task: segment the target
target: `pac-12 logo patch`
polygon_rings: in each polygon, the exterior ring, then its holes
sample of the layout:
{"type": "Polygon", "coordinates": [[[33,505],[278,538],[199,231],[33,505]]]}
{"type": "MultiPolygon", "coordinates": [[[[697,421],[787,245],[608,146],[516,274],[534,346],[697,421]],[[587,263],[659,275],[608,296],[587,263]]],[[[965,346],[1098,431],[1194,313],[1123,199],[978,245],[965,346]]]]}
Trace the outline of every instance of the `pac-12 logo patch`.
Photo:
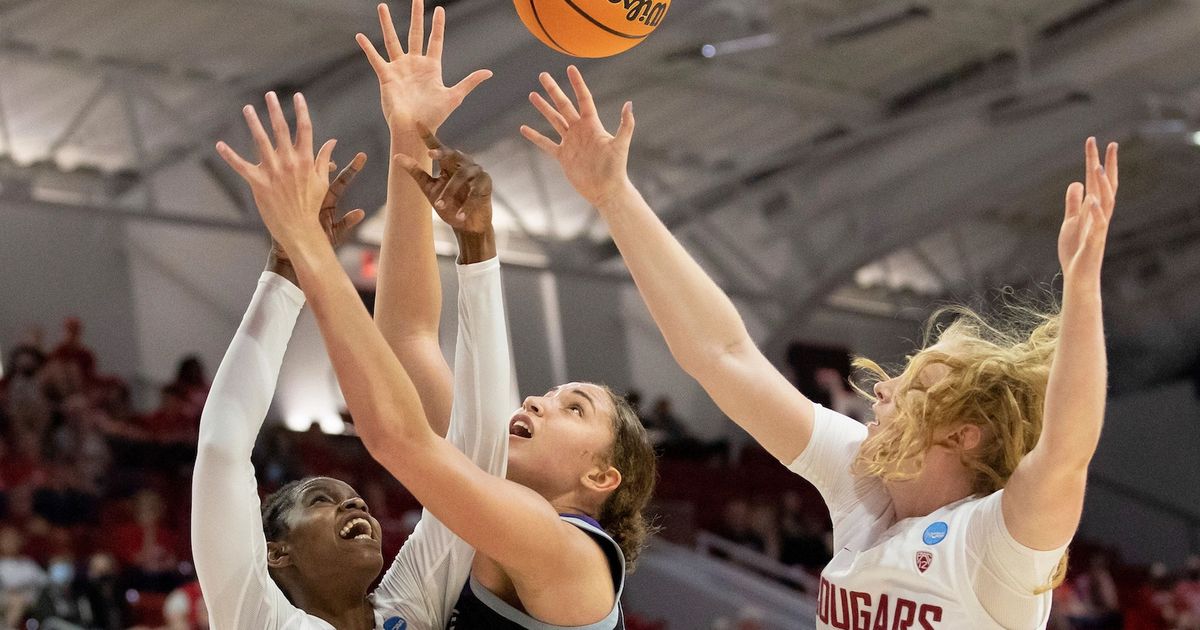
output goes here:
{"type": "Polygon", "coordinates": [[[935,545],[943,541],[947,535],[948,531],[948,524],[942,521],[937,521],[928,526],[923,533],[923,542],[927,545],[935,545]]]}
{"type": "Polygon", "coordinates": [[[925,573],[931,566],[933,558],[933,553],[926,551],[917,551],[915,557],[917,569],[922,573],[925,573]]]}
{"type": "Polygon", "coordinates": [[[406,630],[408,626],[406,620],[400,617],[393,617],[386,620],[383,625],[384,630],[406,630]]]}

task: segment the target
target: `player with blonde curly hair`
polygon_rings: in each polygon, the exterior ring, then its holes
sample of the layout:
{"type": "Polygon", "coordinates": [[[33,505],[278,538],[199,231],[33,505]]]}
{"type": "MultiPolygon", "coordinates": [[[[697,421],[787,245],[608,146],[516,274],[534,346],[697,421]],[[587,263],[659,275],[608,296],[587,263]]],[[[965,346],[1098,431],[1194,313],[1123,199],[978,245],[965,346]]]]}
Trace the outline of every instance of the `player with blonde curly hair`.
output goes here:
{"type": "Polygon", "coordinates": [[[1045,314],[1018,309],[1019,316],[993,324],[963,308],[950,326],[937,330],[894,378],[865,359],[858,364],[875,372],[873,421],[866,426],[809,401],[761,354],[732,303],[670,233],[628,179],[627,160],[634,127],[632,103],[626,103],[615,136],[603,129],[590,93],[577,68],[567,69],[577,100],[573,102],[547,73],[540,77],[548,99],[533,93],[529,98],[562,139],[558,143],[525,126],[521,133],[559,162],[572,185],[601,214],[673,356],[727,414],[778,459],[818,487],[832,514],[836,555],[821,575],[817,628],[877,630],[1046,627],[1051,600],[1048,587],[1061,577],[1062,559],[1080,521],[1088,466],[1097,446],[1104,414],[1107,371],[1101,311],[1100,269],[1118,182],[1116,144],[1110,144],[1103,165],[1094,138],[1085,143],[1086,181],[1069,185],[1058,250],[1063,276],[1062,310],[1045,314]]]}

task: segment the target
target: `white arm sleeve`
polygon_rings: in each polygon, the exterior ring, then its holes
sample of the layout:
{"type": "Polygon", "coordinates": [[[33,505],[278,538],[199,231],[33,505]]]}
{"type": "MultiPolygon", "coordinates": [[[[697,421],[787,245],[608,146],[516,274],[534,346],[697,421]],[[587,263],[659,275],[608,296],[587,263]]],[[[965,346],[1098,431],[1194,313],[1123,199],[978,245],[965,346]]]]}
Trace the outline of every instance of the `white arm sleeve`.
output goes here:
{"type": "MultiPolygon", "coordinates": [[[[454,369],[453,403],[447,439],[488,473],[501,477],[506,474],[509,418],[518,405],[504,305],[499,261],[494,258],[480,263],[457,266],[459,282],[458,302],[459,320],[454,369]]],[[[474,550],[426,510],[421,520],[383,579],[374,596],[375,608],[387,618],[398,614],[415,630],[440,630],[445,627],[450,613],[470,573],[474,550]]]]}
{"type": "Polygon", "coordinates": [[[304,614],[289,603],[268,574],[257,484],[250,455],[270,405],[285,350],[305,298],[301,290],[276,274],[263,272],[246,313],[216,373],[202,416],[193,483],[191,530],[196,570],[209,610],[213,630],[269,629],[283,628],[291,619],[304,614]]]}
{"type": "Polygon", "coordinates": [[[985,610],[1002,626],[1011,628],[1038,627],[1048,619],[1051,598],[1047,595],[1035,595],[1035,591],[1045,589],[1067,546],[1048,551],[1041,551],[1028,548],[1015,540],[1005,524],[1001,507],[1003,493],[1002,489],[983,499],[971,515],[968,524],[966,540],[968,563],[968,575],[972,588],[985,610]]]}

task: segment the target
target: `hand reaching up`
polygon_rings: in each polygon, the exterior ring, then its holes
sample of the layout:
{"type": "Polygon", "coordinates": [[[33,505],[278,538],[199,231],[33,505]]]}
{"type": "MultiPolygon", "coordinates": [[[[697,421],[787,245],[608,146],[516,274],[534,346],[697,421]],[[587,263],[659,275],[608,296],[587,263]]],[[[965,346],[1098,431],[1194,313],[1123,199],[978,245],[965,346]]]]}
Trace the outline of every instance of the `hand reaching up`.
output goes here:
{"type": "Polygon", "coordinates": [[[410,174],[432,204],[439,217],[457,232],[481,234],[492,230],[492,179],[471,157],[459,151],[445,147],[437,137],[427,128],[421,127],[420,132],[432,158],[438,162],[440,170],[438,177],[432,177],[421,168],[412,157],[399,153],[392,158],[410,174]]]}
{"type": "Polygon", "coordinates": [[[579,70],[574,66],[569,66],[568,74],[578,105],[573,104],[554,79],[548,73],[542,73],[539,78],[551,102],[535,92],[530,94],[531,102],[553,127],[562,140],[557,143],[528,126],[521,126],[521,134],[559,162],[566,176],[575,189],[594,206],[599,207],[609,198],[629,185],[627,170],[628,155],[635,124],[631,102],[626,102],[622,110],[622,119],[615,136],[607,132],[599,118],[593,98],[579,70]]]}
{"type": "Polygon", "coordinates": [[[1118,181],[1118,146],[1115,142],[1108,145],[1105,160],[1101,165],[1096,138],[1089,138],[1085,145],[1085,185],[1075,181],[1067,189],[1064,220],[1061,227],[1058,244],[1058,253],[1065,281],[1093,283],[1098,288],[1101,268],[1110,220],[1114,211],[1118,181]]]}
{"type": "Polygon", "coordinates": [[[314,158],[311,121],[304,97],[298,93],[294,96],[297,129],[294,141],[276,95],[271,91],[266,97],[269,116],[275,139],[273,145],[252,105],[242,109],[261,162],[254,164],[243,158],[224,142],[217,143],[217,152],[251,187],[257,207],[274,240],[285,251],[294,253],[294,245],[306,239],[322,238],[332,243],[362,219],[362,210],[350,213],[337,222],[333,220],[334,209],[326,203],[330,191],[329,176],[332,153],[336,140],[326,141],[314,158]]]}
{"type": "Polygon", "coordinates": [[[427,48],[423,53],[424,37],[424,17],[423,0],[413,0],[408,35],[408,51],[404,50],[399,39],[387,4],[378,5],[379,18],[388,59],[383,58],[370,40],[362,33],[356,34],[356,40],[366,55],[379,80],[382,106],[386,120],[393,131],[419,123],[430,129],[437,129],[477,86],[493,75],[490,70],[477,70],[452,87],[446,87],[443,82],[441,61],[445,26],[445,11],[441,6],[435,9],[427,48]]]}

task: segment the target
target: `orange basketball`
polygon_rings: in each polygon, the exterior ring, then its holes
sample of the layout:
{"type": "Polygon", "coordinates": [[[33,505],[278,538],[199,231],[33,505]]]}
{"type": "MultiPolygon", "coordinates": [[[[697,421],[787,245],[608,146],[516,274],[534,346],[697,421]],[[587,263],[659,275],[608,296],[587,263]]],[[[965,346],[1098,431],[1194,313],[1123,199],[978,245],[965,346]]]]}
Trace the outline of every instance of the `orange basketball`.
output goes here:
{"type": "Polygon", "coordinates": [[[520,17],[530,32],[548,46],[562,53],[577,57],[606,57],[626,51],[644,40],[663,20],[670,6],[670,0],[513,0],[520,17]]]}

